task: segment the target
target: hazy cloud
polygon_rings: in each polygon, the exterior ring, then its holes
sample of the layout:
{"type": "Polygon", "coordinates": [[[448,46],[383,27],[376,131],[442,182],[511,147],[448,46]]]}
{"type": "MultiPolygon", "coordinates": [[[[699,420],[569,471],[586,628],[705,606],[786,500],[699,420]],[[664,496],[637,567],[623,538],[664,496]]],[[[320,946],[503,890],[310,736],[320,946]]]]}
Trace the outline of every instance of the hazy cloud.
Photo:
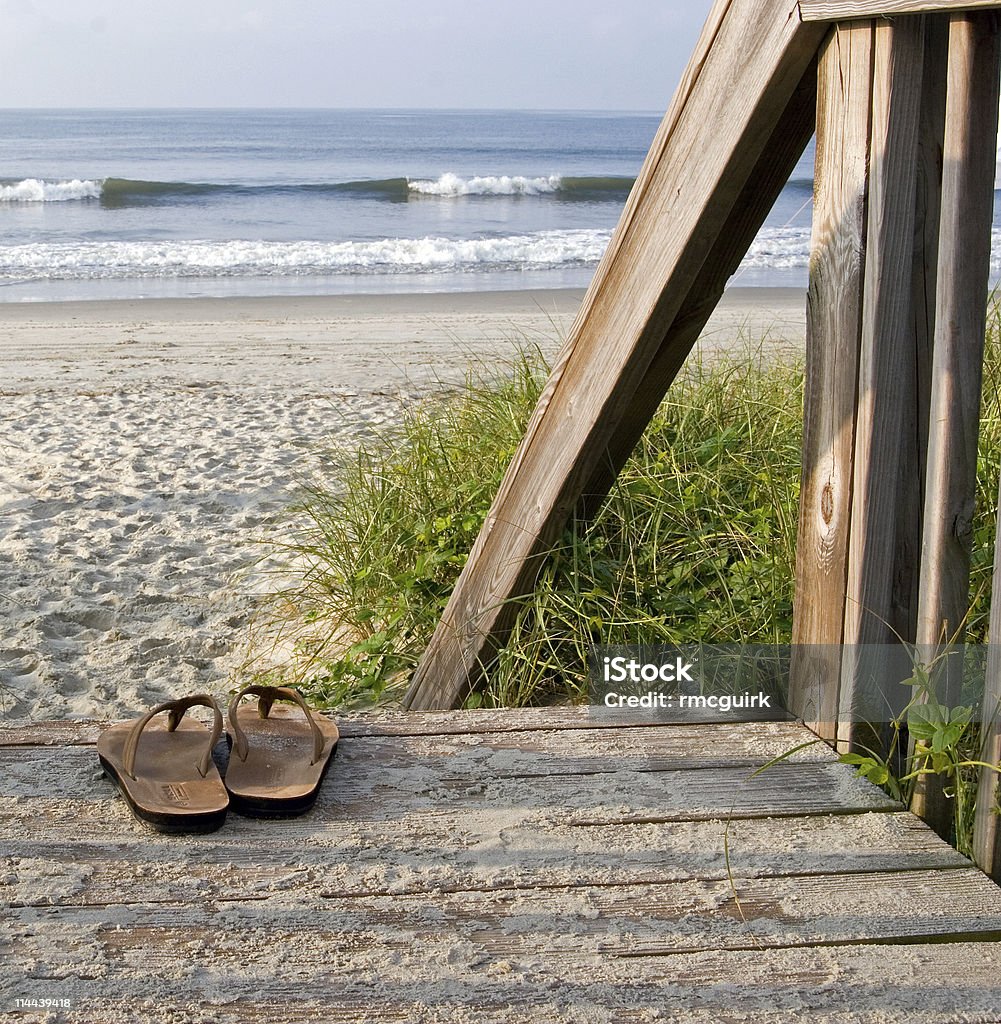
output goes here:
{"type": "Polygon", "coordinates": [[[93,0],[85,6],[69,0],[0,0],[4,24],[0,39],[0,102],[5,106],[238,106],[546,107],[661,110],[668,101],[710,5],[708,0],[669,4],[652,0],[621,0],[611,9],[606,0],[510,0],[503,4],[415,4],[410,0],[373,0],[324,6],[309,0],[170,0],[93,0]]]}

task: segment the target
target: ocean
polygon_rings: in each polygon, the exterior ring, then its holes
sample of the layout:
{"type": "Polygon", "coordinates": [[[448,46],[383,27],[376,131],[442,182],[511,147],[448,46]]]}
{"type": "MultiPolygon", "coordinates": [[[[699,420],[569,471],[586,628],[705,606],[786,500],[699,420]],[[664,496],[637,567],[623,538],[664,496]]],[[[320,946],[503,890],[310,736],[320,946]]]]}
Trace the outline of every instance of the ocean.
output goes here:
{"type": "MultiPolygon", "coordinates": [[[[585,286],[594,272],[659,123],[660,113],[368,110],[0,110],[0,301],[511,289],[585,286]]],[[[805,286],[809,245],[813,151],[807,150],[732,283],[805,286]]]]}

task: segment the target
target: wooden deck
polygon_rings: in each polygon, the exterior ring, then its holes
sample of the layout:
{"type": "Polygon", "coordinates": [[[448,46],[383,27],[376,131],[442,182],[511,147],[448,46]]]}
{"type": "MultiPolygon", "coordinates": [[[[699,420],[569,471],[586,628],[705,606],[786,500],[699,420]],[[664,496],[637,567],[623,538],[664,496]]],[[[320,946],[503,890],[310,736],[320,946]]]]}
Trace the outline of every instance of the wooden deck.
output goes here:
{"type": "Polygon", "coordinates": [[[752,769],[811,735],[797,722],[612,726],[578,710],[556,710],[403,714],[342,720],[343,739],[317,808],[304,818],[267,823],[230,816],[222,831],[205,837],[165,837],[136,824],[97,764],[93,723],[0,730],[0,903],[0,1018],[125,1022],[133,1021],[673,1021],[1001,1022],[1001,890],[918,821],[816,746],[750,780],[752,769]],[[17,999],[67,999],[69,1009],[17,1011],[17,999]],[[725,866],[724,829],[728,816],[732,886],[725,866]]]}

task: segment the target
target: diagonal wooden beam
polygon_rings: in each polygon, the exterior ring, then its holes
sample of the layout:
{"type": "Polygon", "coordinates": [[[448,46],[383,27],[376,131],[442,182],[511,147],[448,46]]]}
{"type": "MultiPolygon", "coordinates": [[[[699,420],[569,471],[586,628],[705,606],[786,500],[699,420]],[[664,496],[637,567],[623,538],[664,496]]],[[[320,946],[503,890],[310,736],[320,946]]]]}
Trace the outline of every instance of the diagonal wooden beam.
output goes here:
{"type": "Polygon", "coordinates": [[[737,270],[779,194],[793,172],[814,131],[816,116],[817,74],[815,63],[810,64],[764,149],[758,163],[734,207],[728,230],[721,234],[635,394],[632,402],[617,426],[596,471],[585,486],[579,512],[584,520],[592,517],[606,497],[615,480],[639,440],[723,295],[728,280],[737,270]]]}
{"type": "Polygon", "coordinates": [[[541,561],[599,468],[648,371],[684,307],[697,310],[714,297],[693,293],[708,258],[735,219],[735,208],[827,31],[824,25],[802,23],[795,0],[718,0],[693,60],[644,165],[625,212],[562,353],[413,681],[405,703],[416,709],[452,707],[461,702],[510,627],[517,600],[532,589],[541,561]]]}

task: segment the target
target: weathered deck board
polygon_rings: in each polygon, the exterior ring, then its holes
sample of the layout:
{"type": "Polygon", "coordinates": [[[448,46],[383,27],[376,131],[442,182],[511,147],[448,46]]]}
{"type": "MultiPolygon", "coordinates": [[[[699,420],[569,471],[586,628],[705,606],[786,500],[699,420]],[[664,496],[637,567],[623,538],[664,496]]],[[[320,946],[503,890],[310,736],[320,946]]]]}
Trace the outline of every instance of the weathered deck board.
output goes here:
{"type": "MultiPolygon", "coordinates": [[[[872,810],[897,810],[900,806],[839,764],[809,763],[780,763],[753,779],[749,767],[620,772],[611,762],[606,772],[549,776],[543,772],[500,778],[480,775],[454,776],[434,767],[415,764],[403,771],[381,770],[376,777],[339,773],[339,783],[325,787],[320,806],[330,816],[373,823],[397,820],[403,816],[431,821],[461,810],[464,814],[487,813],[499,807],[517,806],[539,819],[581,824],[694,820],[812,814],[849,814],[872,810]]],[[[53,822],[63,813],[72,821],[87,815],[87,807],[95,797],[110,798],[114,792],[85,748],[74,748],[56,763],[27,754],[3,763],[0,796],[20,798],[8,811],[14,817],[31,812],[25,799],[37,794],[40,784],[50,787],[47,811],[53,822]]]]}
{"type": "MultiPolygon", "coordinates": [[[[490,732],[620,728],[650,723],[650,714],[576,706],[557,706],[511,710],[481,709],[466,711],[459,717],[452,711],[430,711],[417,715],[408,712],[380,711],[379,715],[354,714],[337,718],[341,737],[380,736],[466,735],[490,732]]],[[[66,720],[51,723],[0,724],[0,747],[16,745],[52,745],[91,744],[95,742],[103,723],[90,720],[66,720]]],[[[740,721],[740,712],[722,712],[710,708],[658,712],[658,723],[722,724],[740,721]]],[[[759,716],[762,720],[793,721],[792,715],[777,709],[771,715],[763,710],[759,716]]]]}
{"type": "Polygon", "coordinates": [[[212,836],[190,838],[182,844],[168,837],[144,836],[142,856],[122,849],[120,820],[112,814],[116,826],[82,841],[66,831],[52,833],[28,819],[18,823],[17,859],[22,874],[45,878],[42,886],[11,880],[0,883],[0,900],[12,906],[87,905],[215,899],[258,899],[300,889],[305,883],[320,897],[590,886],[727,878],[724,838],[728,841],[732,870],[743,878],[967,868],[970,862],[942,842],[910,813],[786,818],[779,837],[773,819],[654,823],[643,825],[578,826],[524,821],[513,811],[440,822],[391,821],[379,829],[377,847],[371,833],[361,833],[349,822],[314,823],[305,843],[302,830],[277,833],[265,823],[233,820],[226,829],[241,834],[243,845],[212,836]],[[282,860],[291,840],[298,852],[293,863],[282,860]]]}
{"type": "Polygon", "coordinates": [[[945,1022],[960,1004],[968,1022],[1001,1020],[1001,890],[919,821],[858,779],[819,744],[751,779],[752,767],[811,737],[805,728],[787,722],[588,729],[566,709],[559,728],[545,730],[540,712],[451,713],[434,729],[431,715],[354,719],[314,812],[302,818],[271,822],[230,817],[222,831],[206,836],[163,837],[134,822],[98,766],[93,744],[96,727],[7,729],[0,752],[0,949],[0,1014],[18,997],[68,998],[73,1006],[51,1019],[101,1024],[130,1019],[157,1021],[503,1021],[516,1013],[547,1021],[790,1021],[795,1020],[945,1022]],[[63,732],[63,746],[22,743],[63,732]],[[892,961],[894,987],[882,978],[892,961]]]}
{"type": "MultiPolygon", "coordinates": [[[[803,742],[802,727],[792,723],[761,723],[752,733],[742,724],[679,725],[669,728],[644,726],[603,730],[521,731],[487,731],[466,735],[369,736],[362,743],[350,735],[340,742],[337,756],[358,772],[376,770],[408,771],[418,764],[422,772],[433,771],[442,779],[480,777],[505,778],[606,773],[613,762],[617,771],[655,771],[691,769],[755,767],[803,742]]],[[[12,779],[47,771],[51,757],[45,749],[0,748],[0,775],[12,779]]],[[[829,750],[819,742],[794,754],[791,760],[830,761],[829,750]]],[[[66,766],[81,764],[92,768],[93,757],[84,747],[65,759],[66,766]]],[[[62,790],[59,774],[53,777],[53,795],[75,794],[76,788],[62,790]]],[[[5,793],[5,783],[0,780],[0,794],[5,793]]]]}
{"type": "MultiPolygon", "coordinates": [[[[836,1024],[865,1021],[883,1024],[996,1024],[1001,993],[1001,944],[969,943],[888,948],[884,945],[683,954],[666,957],[607,958],[598,971],[573,967],[563,976],[534,964],[492,960],[463,966],[460,981],[443,986],[440,960],[400,953],[404,979],[381,977],[363,962],[352,976],[340,976],[332,964],[312,964],[307,976],[275,977],[270,964],[260,964],[261,988],[254,994],[234,997],[224,978],[199,1001],[180,1002],[174,993],[184,988],[193,969],[175,967],[165,980],[116,979],[107,983],[106,996],[80,999],[80,1020],[132,1020],[138,1005],[149,1024],[175,1024],[179,1020],[226,1024],[250,1021],[286,1024],[302,1021],[368,1022],[503,1021],[526,1018],[556,1024],[655,1020],[713,1024],[759,1021],[801,1024],[805,1020],[836,1024]],[[893,964],[893,984],[886,981],[887,960],[893,964]],[[962,992],[962,1009],[955,1004],[956,992],[962,992]]],[[[69,980],[56,983],[69,990],[69,980]]]]}
{"type": "MultiPolygon", "coordinates": [[[[762,879],[690,880],[682,883],[525,891],[500,889],[439,894],[434,900],[399,894],[309,899],[309,888],[257,901],[204,900],[190,903],[129,903],[116,911],[114,924],[107,922],[107,907],[61,907],[58,912],[60,928],[71,933],[97,932],[102,945],[119,961],[142,955],[152,973],[160,973],[176,961],[178,948],[197,942],[203,959],[233,978],[254,973],[241,934],[264,927],[283,936],[282,964],[292,974],[306,973],[318,950],[336,952],[339,946],[374,957],[383,948],[447,953],[460,946],[480,960],[543,958],[567,966],[585,954],[608,957],[667,955],[725,949],[745,950],[859,943],[893,943],[960,936],[967,941],[997,941],[1001,936],[1001,890],[973,866],[966,870],[762,879]]],[[[42,957],[51,938],[52,908],[22,907],[10,911],[15,956],[42,957]]],[[[110,963],[105,977],[122,970],[110,963]]]]}

